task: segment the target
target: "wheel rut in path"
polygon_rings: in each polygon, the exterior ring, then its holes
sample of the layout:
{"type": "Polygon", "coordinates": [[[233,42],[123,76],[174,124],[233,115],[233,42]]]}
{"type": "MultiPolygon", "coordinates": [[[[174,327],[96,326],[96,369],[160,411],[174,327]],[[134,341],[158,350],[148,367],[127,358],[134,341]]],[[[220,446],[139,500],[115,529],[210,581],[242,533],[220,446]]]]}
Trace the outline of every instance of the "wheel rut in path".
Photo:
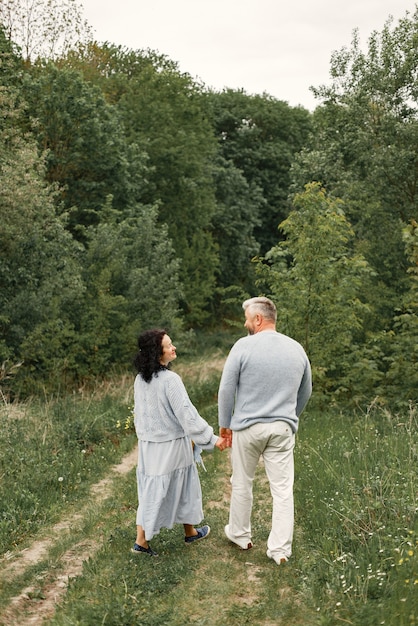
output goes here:
{"type": "MultiPolygon", "coordinates": [[[[97,550],[101,547],[100,543],[87,539],[71,546],[59,559],[60,567],[59,573],[52,570],[46,571],[44,583],[26,587],[17,596],[13,597],[7,607],[0,616],[0,626],[39,626],[47,619],[53,616],[56,605],[65,595],[69,580],[81,574],[84,561],[93,556],[97,550]]],[[[11,553],[7,553],[0,561],[0,584],[5,580],[9,581],[24,574],[27,569],[47,558],[49,552],[63,532],[68,531],[81,521],[91,505],[92,499],[97,505],[111,495],[113,482],[118,476],[127,474],[137,464],[137,446],[125,456],[120,463],[114,466],[106,477],[91,487],[88,498],[89,504],[65,519],[54,525],[49,531],[47,538],[34,541],[28,548],[11,553]]]]}

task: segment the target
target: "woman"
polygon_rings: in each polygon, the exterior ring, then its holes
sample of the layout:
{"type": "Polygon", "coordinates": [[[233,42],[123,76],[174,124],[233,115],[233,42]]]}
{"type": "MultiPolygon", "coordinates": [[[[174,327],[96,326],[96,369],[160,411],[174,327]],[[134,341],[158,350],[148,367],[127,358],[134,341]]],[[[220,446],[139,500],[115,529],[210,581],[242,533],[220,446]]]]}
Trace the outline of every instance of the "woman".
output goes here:
{"type": "Polygon", "coordinates": [[[137,479],[139,504],[137,511],[137,536],[132,552],[158,556],[148,542],[163,528],[171,528],[177,523],[183,523],[186,545],[209,536],[210,526],[195,527],[203,518],[201,487],[193,453],[192,441],[203,449],[226,448],[226,440],[215,435],[211,426],[200,416],[190,400],[180,376],[169,370],[169,365],[176,357],[176,350],[165,330],[153,329],[142,333],[138,340],[138,352],[134,361],[137,373],[134,385],[134,412],[135,426],[138,439],[138,456],[137,479]]]}

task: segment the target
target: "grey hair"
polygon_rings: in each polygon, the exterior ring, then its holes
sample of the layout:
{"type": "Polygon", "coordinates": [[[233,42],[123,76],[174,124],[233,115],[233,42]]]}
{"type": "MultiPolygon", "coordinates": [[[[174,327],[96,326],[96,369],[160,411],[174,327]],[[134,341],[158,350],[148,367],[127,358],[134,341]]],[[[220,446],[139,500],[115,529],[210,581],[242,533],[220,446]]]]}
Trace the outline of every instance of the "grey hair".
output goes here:
{"type": "Polygon", "coordinates": [[[277,317],[277,312],[275,304],[267,297],[254,297],[244,301],[242,305],[245,312],[249,308],[251,308],[251,312],[256,314],[257,313],[261,314],[265,319],[270,321],[276,323],[277,317]]]}

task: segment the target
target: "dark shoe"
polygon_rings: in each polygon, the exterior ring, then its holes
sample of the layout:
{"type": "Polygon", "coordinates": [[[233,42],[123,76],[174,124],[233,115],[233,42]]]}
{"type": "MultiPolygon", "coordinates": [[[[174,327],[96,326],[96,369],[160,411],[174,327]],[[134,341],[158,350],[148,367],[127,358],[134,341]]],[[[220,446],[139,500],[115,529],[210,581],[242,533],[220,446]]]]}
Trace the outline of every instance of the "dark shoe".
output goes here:
{"type": "Polygon", "coordinates": [[[207,525],[204,526],[196,529],[197,531],[197,535],[186,537],[184,538],[186,544],[190,544],[201,539],[205,538],[209,535],[210,531],[210,527],[207,525]]]}
{"type": "Polygon", "coordinates": [[[131,552],[136,554],[141,553],[147,554],[155,557],[159,555],[152,549],[150,544],[148,548],[145,548],[134,542],[134,546],[135,547],[131,548],[131,552]]]}

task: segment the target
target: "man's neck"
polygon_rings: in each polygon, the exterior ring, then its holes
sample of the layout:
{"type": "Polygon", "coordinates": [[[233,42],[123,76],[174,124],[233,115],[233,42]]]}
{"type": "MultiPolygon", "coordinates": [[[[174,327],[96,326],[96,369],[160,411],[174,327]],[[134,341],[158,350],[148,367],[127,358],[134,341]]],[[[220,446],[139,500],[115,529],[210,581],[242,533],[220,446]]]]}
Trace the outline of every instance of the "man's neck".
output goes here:
{"type": "Polygon", "coordinates": [[[258,332],[269,331],[276,331],[276,328],[275,323],[271,322],[263,321],[263,322],[257,330],[257,334],[258,332]]]}

